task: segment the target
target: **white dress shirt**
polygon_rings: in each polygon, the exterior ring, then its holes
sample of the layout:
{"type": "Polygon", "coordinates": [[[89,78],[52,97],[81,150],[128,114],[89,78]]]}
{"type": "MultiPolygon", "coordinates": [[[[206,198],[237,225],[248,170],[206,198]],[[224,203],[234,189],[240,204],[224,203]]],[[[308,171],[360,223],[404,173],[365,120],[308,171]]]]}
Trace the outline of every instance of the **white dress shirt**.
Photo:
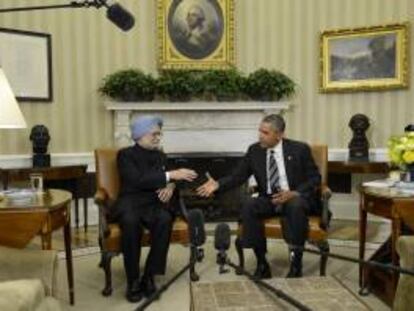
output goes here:
{"type": "MultiPolygon", "coordinates": [[[[267,149],[266,164],[266,172],[270,171],[269,170],[269,156],[272,150],[274,151],[274,155],[276,163],[278,168],[279,180],[279,184],[282,190],[288,191],[290,190],[286,173],[284,158],[283,153],[283,140],[281,140],[273,149],[271,148],[267,149]]],[[[267,181],[267,194],[271,194],[270,184],[268,180],[267,181]]]]}

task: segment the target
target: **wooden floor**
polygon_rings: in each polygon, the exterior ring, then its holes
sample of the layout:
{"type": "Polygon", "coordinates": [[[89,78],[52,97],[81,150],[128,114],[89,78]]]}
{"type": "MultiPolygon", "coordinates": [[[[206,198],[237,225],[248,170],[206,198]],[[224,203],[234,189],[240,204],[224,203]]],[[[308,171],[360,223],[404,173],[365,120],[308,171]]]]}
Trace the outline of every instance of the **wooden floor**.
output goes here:
{"type": "MultiPolygon", "coordinates": [[[[332,239],[358,241],[358,221],[342,220],[333,220],[331,223],[331,227],[329,231],[329,238],[332,239]]],[[[85,232],[83,226],[78,229],[74,228],[72,230],[72,248],[74,249],[94,246],[98,246],[98,226],[94,225],[95,226],[89,226],[87,232],[85,232]]],[[[368,225],[367,236],[367,242],[376,242],[378,243],[384,241],[389,234],[390,225],[383,223],[371,223],[368,225]]],[[[64,250],[63,233],[61,229],[54,232],[52,236],[52,245],[53,249],[64,250]]],[[[216,225],[215,223],[206,223],[206,231],[208,235],[214,235],[214,229],[216,225]]],[[[36,237],[29,246],[35,248],[40,247],[40,238],[36,237]]]]}

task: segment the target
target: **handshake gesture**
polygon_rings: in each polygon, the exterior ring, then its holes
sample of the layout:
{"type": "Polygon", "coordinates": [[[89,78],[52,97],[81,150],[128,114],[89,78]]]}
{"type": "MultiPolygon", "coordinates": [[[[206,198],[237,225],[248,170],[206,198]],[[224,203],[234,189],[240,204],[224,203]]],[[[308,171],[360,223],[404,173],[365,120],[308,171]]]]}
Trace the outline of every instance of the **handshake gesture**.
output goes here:
{"type": "MultiPolygon", "coordinates": [[[[171,180],[178,181],[186,181],[191,182],[195,180],[198,176],[196,172],[190,169],[180,168],[181,169],[173,170],[168,172],[171,180]]],[[[219,187],[218,182],[211,177],[209,173],[206,173],[207,181],[196,189],[197,194],[202,197],[210,197],[219,187]]]]}
{"type": "Polygon", "coordinates": [[[206,182],[196,189],[197,194],[202,197],[209,197],[219,188],[219,184],[216,180],[212,178],[208,172],[207,171],[206,176],[208,179],[206,182]]]}

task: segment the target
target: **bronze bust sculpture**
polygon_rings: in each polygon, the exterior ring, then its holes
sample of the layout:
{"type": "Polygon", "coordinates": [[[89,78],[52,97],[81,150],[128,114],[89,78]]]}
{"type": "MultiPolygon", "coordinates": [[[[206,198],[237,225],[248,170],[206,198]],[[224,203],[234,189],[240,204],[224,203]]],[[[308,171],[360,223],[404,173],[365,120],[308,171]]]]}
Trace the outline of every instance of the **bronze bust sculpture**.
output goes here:
{"type": "Polygon", "coordinates": [[[370,125],[369,120],[367,116],[363,114],[354,114],[350,120],[348,125],[353,130],[353,135],[351,140],[348,146],[349,148],[349,161],[369,161],[369,143],[365,133],[370,125]]]}
{"type": "Polygon", "coordinates": [[[414,132],[414,124],[408,124],[406,127],[405,125],[404,132],[408,133],[409,132],[414,132]]]}
{"type": "Polygon", "coordinates": [[[50,154],[47,154],[47,149],[50,138],[49,131],[47,127],[43,125],[36,125],[31,128],[30,140],[32,141],[33,149],[33,167],[50,167],[50,154]]]}

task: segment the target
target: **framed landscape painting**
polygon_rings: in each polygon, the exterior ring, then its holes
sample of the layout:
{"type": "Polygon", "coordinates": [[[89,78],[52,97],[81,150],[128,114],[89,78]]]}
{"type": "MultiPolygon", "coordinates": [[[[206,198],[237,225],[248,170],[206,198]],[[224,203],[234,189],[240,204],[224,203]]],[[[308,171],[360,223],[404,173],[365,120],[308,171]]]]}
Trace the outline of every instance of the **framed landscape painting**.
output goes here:
{"type": "Polygon", "coordinates": [[[341,92],[366,90],[370,91],[403,88],[408,87],[409,79],[409,55],[408,50],[409,46],[408,37],[409,26],[407,23],[349,29],[324,31],[320,36],[320,91],[325,92],[341,92]]]}
{"type": "Polygon", "coordinates": [[[159,47],[159,65],[160,69],[197,69],[226,68],[234,64],[234,0],[158,0],[158,12],[157,16],[159,47]]]}

